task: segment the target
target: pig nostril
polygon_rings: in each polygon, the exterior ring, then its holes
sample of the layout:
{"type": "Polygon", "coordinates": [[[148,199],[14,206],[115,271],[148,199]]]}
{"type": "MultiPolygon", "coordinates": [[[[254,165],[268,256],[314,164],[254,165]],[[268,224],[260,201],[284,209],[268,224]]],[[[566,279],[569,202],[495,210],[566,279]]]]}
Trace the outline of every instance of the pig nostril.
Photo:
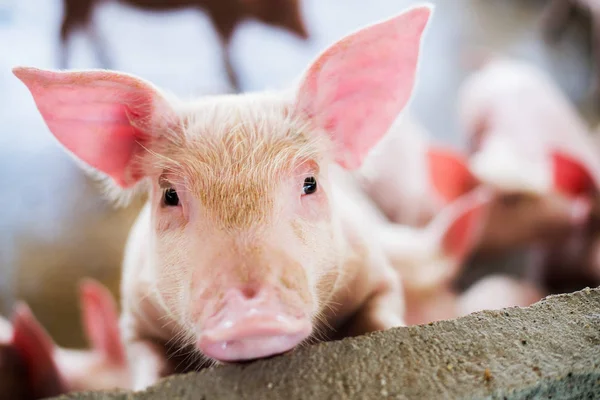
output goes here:
{"type": "Polygon", "coordinates": [[[257,296],[258,292],[254,287],[245,287],[241,289],[241,292],[244,297],[248,299],[251,299],[257,296]]]}

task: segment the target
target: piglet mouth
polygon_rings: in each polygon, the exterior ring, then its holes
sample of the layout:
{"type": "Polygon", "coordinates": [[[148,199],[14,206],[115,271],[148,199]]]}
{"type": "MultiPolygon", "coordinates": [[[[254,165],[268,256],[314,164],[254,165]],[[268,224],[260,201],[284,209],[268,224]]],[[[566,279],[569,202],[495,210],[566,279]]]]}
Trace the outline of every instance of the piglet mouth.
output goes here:
{"type": "Polygon", "coordinates": [[[269,357],[289,351],[306,339],[312,333],[312,326],[308,318],[298,318],[279,313],[275,314],[263,313],[256,309],[251,309],[241,318],[236,318],[225,315],[218,321],[209,321],[208,325],[201,333],[197,342],[198,348],[207,356],[219,361],[227,362],[244,361],[269,357]],[[209,322],[218,322],[213,325],[209,322]]]}

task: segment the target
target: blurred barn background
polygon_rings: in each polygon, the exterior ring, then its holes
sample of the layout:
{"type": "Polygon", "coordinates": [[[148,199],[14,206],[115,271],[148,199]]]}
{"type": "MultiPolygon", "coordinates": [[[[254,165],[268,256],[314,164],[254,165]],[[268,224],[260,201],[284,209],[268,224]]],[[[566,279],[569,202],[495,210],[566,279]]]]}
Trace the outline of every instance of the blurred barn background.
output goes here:
{"type": "MultiPolygon", "coordinates": [[[[57,69],[61,64],[60,29],[63,16],[63,0],[0,0],[0,185],[5,193],[0,199],[0,314],[8,315],[16,299],[26,300],[60,345],[83,346],[83,337],[79,329],[76,281],[84,276],[92,276],[107,284],[116,294],[123,244],[140,203],[126,209],[115,209],[100,196],[101,191],[56,144],[36,110],[29,91],[10,72],[15,64],[57,69]]],[[[411,107],[414,114],[439,140],[461,147],[455,107],[456,91],[468,72],[463,65],[463,52],[473,46],[485,46],[529,60],[550,73],[591,124],[596,124],[596,115],[590,93],[592,72],[586,25],[572,25],[563,40],[551,46],[543,40],[539,23],[546,1],[526,0],[436,0],[437,8],[425,43],[416,94],[411,107]]],[[[111,68],[136,74],[183,97],[231,91],[219,37],[207,13],[199,9],[185,8],[152,12],[117,1],[105,0],[93,8],[91,36],[78,29],[70,38],[68,66],[72,68],[94,68],[109,59],[111,68]],[[102,44],[103,53],[94,50],[93,42],[102,44]]],[[[322,49],[348,32],[396,13],[416,2],[408,0],[300,0],[300,13],[309,36],[307,41],[289,31],[249,19],[233,30],[230,46],[231,66],[239,78],[239,88],[244,91],[283,87],[290,84],[322,49]]],[[[247,3],[280,3],[285,1],[247,0],[247,3]]],[[[148,3],[170,3],[156,0],[148,3]]]]}

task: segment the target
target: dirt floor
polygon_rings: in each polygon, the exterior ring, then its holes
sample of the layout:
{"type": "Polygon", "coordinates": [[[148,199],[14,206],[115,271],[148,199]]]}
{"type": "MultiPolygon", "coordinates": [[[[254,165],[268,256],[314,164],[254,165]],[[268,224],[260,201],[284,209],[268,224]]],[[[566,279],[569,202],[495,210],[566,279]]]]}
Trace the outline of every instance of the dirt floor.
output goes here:
{"type": "Polygon", "coordinates": [[[480,398],[495,399],[590,399],[600,397],[600,288],[585,290],[568,295],[552,296],[530,307],[480,312],[460,319],[407,328],[399,328],[362,337],[307,347],[292,353],[242,366],[234,365],[168,378],[147,391],[135,394],[117,393],[89,393],[64,396],[60,399],[250,399],[372,399],[381,398],[404,399],[480,398]]]}

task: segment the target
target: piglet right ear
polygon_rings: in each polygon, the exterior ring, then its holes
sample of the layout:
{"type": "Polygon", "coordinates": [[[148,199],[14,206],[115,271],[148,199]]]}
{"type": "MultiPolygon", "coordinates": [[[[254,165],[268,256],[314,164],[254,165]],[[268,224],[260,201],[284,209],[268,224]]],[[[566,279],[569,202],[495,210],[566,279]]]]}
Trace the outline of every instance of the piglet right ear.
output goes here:
{"type": "Polygon", "coordinates": [[[108,361],[117,364],[124,364],[126,359],[124,349],[119,332],[119,321],[118,308],[115,300],[111,293],[107,288],[97,281],[87,278],[80,285],[80,295],[82,311],[82,318],[87,337],[93,349],[105,356],[108,361]]]}
{"type": "Polygon", "coordinates": [[[24,361],[27,369],[29,384],[34,394],[34,398],[43,398],[55,396],[66,393],[68,388],[61,375],[55,362],[54,356],[56,348],[56,345],[25,303],[18,303],[12,320],[13,326],[13,343],[17,351],[24,361]]]}
{"type": "Polygon", "coordinates": [[[335,146],[336,160],[341,166],[350,169],[358,168],[369,151],[386,133],[410,99],[415,81],[422,37],[432,12],[432,5],[413,8],[395,17],[362,29],[342,39],[323,52],[306,72],[297,94],[296,110],[309,120],[313,128],[321,130],[330,136],[335,146]]]}
{"type": "Polygon", "coordinates": [[[155,123],[173,120],[174,115],[172,110],[156,89],[149,83],[127,74],[101,70],[79,71],[52,71],[26,67],[15,67],[13,72],[27,87],[31,93],[38,109],[50,130],[60,143],[82,161],[112,177],[114,181],[122,187],[132,186],[142,177],[140,171],[135,171],[132,167],[133,158],[142,151],[142,147],[157,135],[155,123]]]}

